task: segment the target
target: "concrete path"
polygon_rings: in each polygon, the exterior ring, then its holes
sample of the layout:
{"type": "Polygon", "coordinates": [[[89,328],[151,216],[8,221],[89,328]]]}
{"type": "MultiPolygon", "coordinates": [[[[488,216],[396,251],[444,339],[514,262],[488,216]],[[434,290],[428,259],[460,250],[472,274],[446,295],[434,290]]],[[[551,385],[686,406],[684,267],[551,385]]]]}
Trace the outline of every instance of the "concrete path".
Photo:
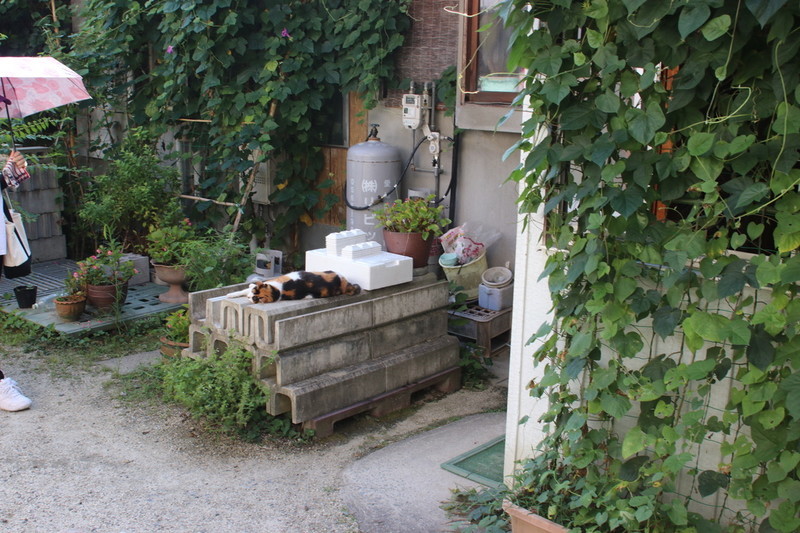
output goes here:
{"type": "Polygon", "coordinates": [[[458,487],[479,487],[480,485],[442,469],[440,464],[471,450],[503,434],[505,429],[505,413],[486,413],[470,416],[436,429],[425,432],[388,446],[357,460],[344,470],[341,493],[342,499],[355,517],[362,533],[428,533],[448,531],[445,512],[440,508],[440,503],[450,498],[451,489],[458,487]]]}

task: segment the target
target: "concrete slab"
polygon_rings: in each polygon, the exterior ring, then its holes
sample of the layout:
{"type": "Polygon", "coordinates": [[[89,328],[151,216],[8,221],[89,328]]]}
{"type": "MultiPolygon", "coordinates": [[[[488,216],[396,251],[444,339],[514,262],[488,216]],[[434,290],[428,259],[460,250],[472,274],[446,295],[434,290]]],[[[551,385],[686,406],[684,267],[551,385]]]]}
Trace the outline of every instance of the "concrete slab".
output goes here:
{"type": "Polygon", "coordinates": [[[442,463],[469,451],[505,433],[505,412],[474,415],[390,445],[356,461],[346,469],[343,475],[342,496],[349,510],[356,517],[361,533],[426,533],[450,531],[445,513],[439,506],[451,497],[451,489],[458,487],[477,487],[481,485],[440,468],[442,463]]]}
{"type": "Polygon", "coordinates": [[[163,356],[159,350],[137,353],[122,357],[109,360],[101,361],[100,365],[122,374],[128,374],[138,369],[143,366],[149,365],[153,365],[161,361],[163,356]]]}

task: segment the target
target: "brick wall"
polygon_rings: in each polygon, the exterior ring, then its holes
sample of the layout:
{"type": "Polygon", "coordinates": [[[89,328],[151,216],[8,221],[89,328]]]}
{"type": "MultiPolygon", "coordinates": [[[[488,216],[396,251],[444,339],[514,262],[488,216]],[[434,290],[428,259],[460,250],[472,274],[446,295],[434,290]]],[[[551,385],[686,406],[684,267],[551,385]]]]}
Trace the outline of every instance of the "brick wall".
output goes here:
{"type": "MultiPolygon", "coordinates": [[[[461,16],[445,11],[446,7],[455,11],[459,10],[459,2],[455,0],[414,0],[409,11],[412,21],[412,26],[404,45],[398,53],[398,79],[406,79],[417,83],[417,92],[421,92],[423,83],[438,80],[444,69],[457,63],[458,40],[458,31],[461,16]]],[[[388,107],[399,107],[401,95],[409,91],[407,86],[400,89],[390,89],[384,102],[388,107]]]]}

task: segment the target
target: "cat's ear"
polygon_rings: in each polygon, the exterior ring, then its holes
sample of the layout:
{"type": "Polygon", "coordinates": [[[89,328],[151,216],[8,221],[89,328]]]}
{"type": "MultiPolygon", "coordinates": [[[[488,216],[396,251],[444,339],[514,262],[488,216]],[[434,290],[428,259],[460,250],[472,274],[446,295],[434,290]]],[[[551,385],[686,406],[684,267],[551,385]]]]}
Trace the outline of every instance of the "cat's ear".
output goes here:
{"type": "Polygon", "coordinates": [[[345,294],[350,295],[355,295],[360,294],[361,290],[360,286],[357,284],[352,284],[348,283],[347,288],[345,294]]]}

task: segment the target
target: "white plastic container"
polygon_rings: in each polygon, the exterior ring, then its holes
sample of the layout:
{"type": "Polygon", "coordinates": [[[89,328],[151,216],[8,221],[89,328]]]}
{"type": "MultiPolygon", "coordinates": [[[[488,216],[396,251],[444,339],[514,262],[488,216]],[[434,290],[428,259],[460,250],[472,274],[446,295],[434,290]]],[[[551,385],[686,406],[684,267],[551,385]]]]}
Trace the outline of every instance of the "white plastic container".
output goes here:
{"type": "Polygon", "coordinates": [[[490,287],[482,283],[478,286],[478,302],[479,306],[489,310],[498,311],[511,307],[513,302],[513,282],[503,286],[504,287],[496,288],[490,287]]]}
{"type": "Polygon", "coordinates": [[[305,270],[316,271],[332,270],[345,277],[348,281],[360,285],[363,290],[373,290],[412,281],[413,277],[412,258],[385,252],[378,252],[366,257],[351,259],[338,255],[328,254],[326,249],[308,250],[305,256],[305,270]]]}

